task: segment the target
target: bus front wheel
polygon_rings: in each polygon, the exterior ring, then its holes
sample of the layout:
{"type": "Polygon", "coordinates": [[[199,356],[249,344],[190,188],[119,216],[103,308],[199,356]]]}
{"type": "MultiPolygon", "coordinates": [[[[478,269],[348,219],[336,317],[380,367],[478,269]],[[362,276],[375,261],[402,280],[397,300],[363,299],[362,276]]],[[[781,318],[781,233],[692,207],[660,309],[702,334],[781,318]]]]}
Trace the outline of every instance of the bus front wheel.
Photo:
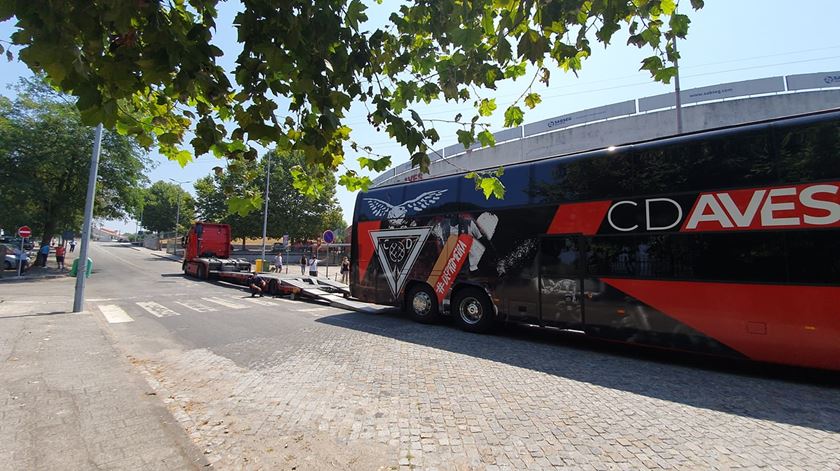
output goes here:
{"type": "Polygon", "coordinates": [[[417,284],[410,290],[406,300],[406,309],[409,315],[414,321],[422,323],[433,323],[439,321],[439,308],[436,296],[430,287],[424,284],[417,284]]]}
{"type": "Polygon", "coordinates": [[[495,320],[492,304],[484,291],[474,287],[469,287],[458,291],[453,300],[452,311],[456,321],[462,330],[471,332],[484,333],[489,332],[493,327],[495,320]]]}

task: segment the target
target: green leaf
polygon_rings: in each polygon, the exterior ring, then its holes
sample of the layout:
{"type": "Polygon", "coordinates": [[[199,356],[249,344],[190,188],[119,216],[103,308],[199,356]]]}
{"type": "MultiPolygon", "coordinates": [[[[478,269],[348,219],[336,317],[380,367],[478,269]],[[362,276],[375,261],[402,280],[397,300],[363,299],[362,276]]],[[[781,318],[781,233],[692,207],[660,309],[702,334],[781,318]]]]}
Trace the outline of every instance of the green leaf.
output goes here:
{"type": "Polygon", "coordinates": [[[462,144],[465,149],[471,146],[475,140],[473,133],[465,130],[457,130],[456,133],[458,138],[458,142],[462,144]]]}
{"type": "Polygon", "coordinates": [[[492,133],[488,130],[484,130],[479,132],[477,137],[482,146],[487,147],[491,147],[495,146],[495,138],[492,133]]]}
{"type": "Polygon", "coordinates": [[[483,177],[480,182],[480,186],[483,192],[486,199],[488,199],[492,196],[498,199],[504,199],[505,192],[505,188],[501,181],[495,177],[483,177]]]}
{"type": "Polygon", "coordinates": [[[524,102],[528,108],[533,109],[541,102],[541,98],[539,94],[535,93],[530,93],[525,96],[524,102]]]}
{"type": "Polygon", "coordinates": [[[479,114],[484,117],[491,116],[497,107],[495,100],[495,98],[491,99],[485,99],[482,99],[479,105],[479,114]]]}
{"type": "Polygon", "coordinates": [[[228,212],[232,214],[236,214],[243,217],[248,215],[251,211],[259,208],[261,200],[261,197],[247,197],[236,196],[232,197],[229,197],[227,201],[228,208],[228,212]]]}
{"type": "Polygon", "coordinates": [[[524,119],[524,114],[522,110],[517,106],[509,106],[505,112],[504,127],[515,127],[521,125],[524,119]]]}

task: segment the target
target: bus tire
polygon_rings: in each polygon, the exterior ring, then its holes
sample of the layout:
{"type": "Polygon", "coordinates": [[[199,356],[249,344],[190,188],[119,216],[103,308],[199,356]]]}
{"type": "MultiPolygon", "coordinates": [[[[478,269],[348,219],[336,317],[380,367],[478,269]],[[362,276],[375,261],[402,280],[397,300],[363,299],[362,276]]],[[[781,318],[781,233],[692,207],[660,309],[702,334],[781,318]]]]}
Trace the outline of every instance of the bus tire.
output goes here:
{"type": "Polygon", "coordinates": [[[434,293],[428,285],[418,283],[411,288],[406,299],[406,310],[411,318],[416,322],[425,323],[434,323],[438,321],[440,317],[438,302],[434,293]]]}
{"type": "Polygon", "coordinates": [[[452,304],[452,314],[461,329],[469,332],[484,333],[491,331],[495,323],[495,316],[492,304],[486,293],[481,289],[474,287],[468,287],[457,291],[452,304]]]}

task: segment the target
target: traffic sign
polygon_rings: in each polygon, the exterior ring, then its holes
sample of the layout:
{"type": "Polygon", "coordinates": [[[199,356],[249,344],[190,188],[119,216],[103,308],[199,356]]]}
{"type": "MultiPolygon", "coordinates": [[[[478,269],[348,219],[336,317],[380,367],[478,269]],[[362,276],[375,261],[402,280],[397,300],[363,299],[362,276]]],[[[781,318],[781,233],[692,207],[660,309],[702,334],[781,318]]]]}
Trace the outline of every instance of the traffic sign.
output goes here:
{"type": "Polygon", "coordinates": [[[333,231],[329,230],[325,230],[323,234],[323,239],[325,243],[329,244],[333,242],[334,242],[335,238],[333,231]]]}
{"type": "Polygon", "coordinates": [[[18,235],[23,238],[29,238],[31,235],[31,230],[29,226],[23,226],[18,229],[18,235]]]}

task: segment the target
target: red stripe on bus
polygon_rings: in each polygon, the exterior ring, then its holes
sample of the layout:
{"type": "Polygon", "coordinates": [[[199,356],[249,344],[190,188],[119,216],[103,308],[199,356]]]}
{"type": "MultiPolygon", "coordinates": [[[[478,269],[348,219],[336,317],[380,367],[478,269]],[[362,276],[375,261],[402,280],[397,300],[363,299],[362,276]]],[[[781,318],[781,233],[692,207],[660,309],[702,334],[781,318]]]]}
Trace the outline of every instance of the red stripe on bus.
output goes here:
{"type": "Polygon", "coordinates": [[[566,204],[560,205],[557,210],[547,232],[549,234],[573,234],[581,233],[585,235],[592,235],[596,234],[612,202],[608,200],[582,203],[566,204]]]}
{"type": "Polygon", "coordinates": [[[741,284],[729,283],[662,281],[604,278],[605,282],[645,303],[755,360],[838,370],[840,365],[840,287],[741,284]]]}
{"type": "Polygon", "coordinates": [[[380,229],[381,225],[381,221],[357,222],[357,236],[359,252],[359,281],[363,282],[366,274],[366,270],[373,256],[375,249],[370,233],[380,229]]]}

